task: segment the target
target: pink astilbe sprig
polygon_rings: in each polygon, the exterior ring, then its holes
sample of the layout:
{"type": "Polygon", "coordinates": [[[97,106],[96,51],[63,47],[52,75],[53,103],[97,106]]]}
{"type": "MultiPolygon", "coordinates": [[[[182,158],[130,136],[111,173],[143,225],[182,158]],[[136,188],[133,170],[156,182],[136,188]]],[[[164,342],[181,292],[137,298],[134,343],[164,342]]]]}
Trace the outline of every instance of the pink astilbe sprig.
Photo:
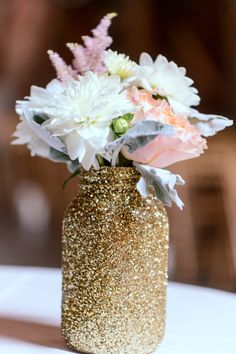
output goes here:
{"type": "Polygon", "coordinates": [[[73,70],[71,66],[67,65],[63,59],[62,59],[58,53],[51,51],[53,50],[48,50],[48,54],[53,66],[54,66],[55,69],[57,74],[57,78],[63,82],[63,83],[67,83],[70,80],[77,77],[77,72],[74,70],[73,70]]]}
{"type": "Polygon", "coordinates": [[[116,13],[111,13],[104,16],[96,28],[92,30],[93,37],[87,36],[82,37],[85,46],[74,43],[68,43],[67,45],[73,54],[74,55],[73,66],[77,70],[79,74],[84,74],[85,72],[90,70],[96,72],[105,72],[105,67],[103,62],[104,56],[104,51],[110,46],[112,42],[112,38],[108,34],[108,28],[110,27],[112,18],[116,17],[116,13]]]}
{"type": "Polygon", "coordinates": [[[78,72],[80,74],[84,73],[89,70],[89,62],[86,55],[84,54],[84,50],[85,48],[83,46],[76,43],[67,43],[67,47],[70,49],[73,54],[74,58],[73,63],[74,69],[75,67],[78,72]]]}

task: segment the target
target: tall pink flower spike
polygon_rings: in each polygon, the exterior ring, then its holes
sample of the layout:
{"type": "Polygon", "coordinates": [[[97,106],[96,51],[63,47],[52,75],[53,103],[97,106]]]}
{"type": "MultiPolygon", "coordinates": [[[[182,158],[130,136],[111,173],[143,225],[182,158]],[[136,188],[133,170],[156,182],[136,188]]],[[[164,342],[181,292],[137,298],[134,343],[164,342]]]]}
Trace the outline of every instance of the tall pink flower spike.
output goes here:
{"type": "Polygon", "coordinates": [[[83,74],[87,71],[101,72],[105,71],[105,67],[103,63],[104,51],[110,46],[112,42],[112,38],[108,34],[108,29],[111,24],[111,20],[118,14],[114,13],[110,13],[103,17],[99,24],[96,28],[92,30],[93,37],[87,36],[82,37],[85,46],[74,43],[68,43],[67,45],[69,49],[70,49],[74,56],[73,65],[79,74],[83,74]]]}
{"type": "Polygon", "coordinates": [[[57,74],[57,78],[61,80],[64,83],[68,82],[70,79],[75,78],[76,78],[77,74],[76,71],[71,68],[71,66],[68,66],[60,56],[58,53],[51,51],[53,50],[48,50],[48,54],[53,66],[54,66],[55,69],[57,74]]]}

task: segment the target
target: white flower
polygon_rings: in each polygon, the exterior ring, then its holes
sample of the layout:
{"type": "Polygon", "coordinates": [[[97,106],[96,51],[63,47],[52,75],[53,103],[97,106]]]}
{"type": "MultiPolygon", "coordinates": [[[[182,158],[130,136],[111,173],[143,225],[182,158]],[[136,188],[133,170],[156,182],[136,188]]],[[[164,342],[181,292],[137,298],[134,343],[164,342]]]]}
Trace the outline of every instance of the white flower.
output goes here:
{"type": "Polygon", "coordinates": [[[186,76],[186,69],[182,67],[178,67],[174,62],[170,62],[162,55],[157,56],[155,61],[152,60],[151,56],[146,53],[142,53],[140,57],[140,64],[135,74],[136,79],[135,83],[139,85],[151,93],[166,97],[174,112],[187,115],[189,114],[191,106],[195,106],[199,104],[200,100],[197,89],[191,86],[194,81],[186,76]]]}
{"type": "Polygon", "coordinates": [[[43,141],[36,133],[33,127],[27,119],[26,120],[24,116],[20,116],[21,122],[17,125],[15,133],[13,135],[16,139],[12,141],[12,144],[15,145],[27,144],[27,146],[31,151],[31,155],[33,156],[37,155],[38,156],[49,158],[50,150],[50,146],[43,141]]]}
{"type": "Polygon", "coordinates": [[[115,51],[113,51],[109,49],[109,50],[105,51],[104,60],[104,62],[107,68],[109,73],[119,75],[122,79],[126,79],[132,75],[134,75],[135,69],[137,69],[137,64],[129,59],[129,57],[124,54],[120,54],[115,51]]]}
{"type": "Polygon", "coordinates": [[[132,104],[127,97],[122,85],[118,76],[104,74],[100,75],[88,71],[84,76],[79,77],[79,80],[72,80],[64,84],[54,79],[45,89],[32,87],[28,105],[30,108],[47,115],[49,118],[43,125],[55,136],[59,136],[66,146],[68,154],[71,160],[79,159],[86,171],[92,166],[99,167],[96,158],[96,154],[102,153],[109,136],[109,127],[112,119],[130,112],[134,109],[132,104]]]}
{"type": "Polygon", "coordinates": [[[65,85],[60,81],[56,79],[54,79],[44,88],[36,86],[31,86],[30,94],[31,95],[26,97],[29,101],[21,100],[16,101],[16,111],[20,116],[22,112],[22,106],[27,107],[32,110],[36,113],[42,113],[44,114],[46,109],[50,106],[50,102],[53,102],[52,103],[63,93],[65,89],[65,85]]]}

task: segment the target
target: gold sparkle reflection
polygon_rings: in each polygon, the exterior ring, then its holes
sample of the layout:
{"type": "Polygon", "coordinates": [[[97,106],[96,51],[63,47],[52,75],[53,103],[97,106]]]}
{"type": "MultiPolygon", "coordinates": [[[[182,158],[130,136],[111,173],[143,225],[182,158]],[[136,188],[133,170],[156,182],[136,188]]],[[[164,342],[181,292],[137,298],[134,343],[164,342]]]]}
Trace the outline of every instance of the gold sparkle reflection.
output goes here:
{"type": "Polygon", "coordinates": [[[140,177],[139,173],[133,168],[119,168],[103,167],[99,170],[86,172],[78,193],[66,211],[63,223],[63,235],[62,239],[63,253],[63,288],[62,311],[62,333],[69,347],[85,353],[104,354],[146,354],[155,350],[164,335],[165,321],[168,245],[168,221],[165,209],[161,203],[151,195],[146,198],[141,197],[136,188],[136,184],[140,177]]]}

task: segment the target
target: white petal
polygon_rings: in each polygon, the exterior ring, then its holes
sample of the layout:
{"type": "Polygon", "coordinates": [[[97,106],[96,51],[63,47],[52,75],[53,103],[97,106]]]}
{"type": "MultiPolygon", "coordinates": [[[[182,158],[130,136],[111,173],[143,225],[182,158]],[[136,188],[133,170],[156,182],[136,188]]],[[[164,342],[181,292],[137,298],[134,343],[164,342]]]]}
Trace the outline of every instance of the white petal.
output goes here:
{"type": "Polygon", "coordinates": [[[66,137],[65,141],[67,148],[68,154],[71,159],[72,160],[79,159],[79,163],[80,161],[81,163],[84,158],[86,150],[84,141],[76,132],[72,132],[66,137]]]}
{"type": "Polygon", "coordinates": [[[24,122],[21,122],[17,125],[16,130],[13,135],[16,139],[11,142],[12,145],[16,145],[25,144],[29,142],[32,138],[32,136],[34,136],[28,126],[27,122],[23,121],[24,122]]]}
{"type": "Polygon", "coordinates": [[[62,82],[56,79],[53,79],[46,87],[47,91],[53,94],[59,94],[65,90],[65,87],[62,82]]]}
{"type": "Polygon", "coordinates": [[[189,115],[191,111],[191,108],[185,105],[179,101],[176,100],[170,97],[169,96],[168,101],[171,107],[174,112],[174,113],[178,114],[189,115]]]}
{"type": "Polygon", "coordinates": [[[141,66],[153,66],[153,61],[151,57],[148,53],[142,52],[144,53],[141,53],[140,57],[139,62],[141,66]]]}
{"type": "Polygon", "coordinates": [[[156,66],[160,67],[165,65],[168,64],[168,61],[166,57],[162,55],[158,55],[155,61],[155,66],[156,66]]]}
{"type": "Polygon", "coordinates": [[[37,86],[32,85],[34,86],[31,86],[30,94],[32,101],[36,103],[36,102],[41,103],[42,101],[44,102],[47,97],[47,93],[45,89],[37,86]]]}
{"type": "Polygon", "coordinates": [[[80,130],[79,133],[83,138],[87,140],[95,138],[101,138],[101,139],[108,136],[109,132],[109,128],[107,127],[103,129],[95,127],[97,126],[90,126],[90,127],[80,130]]]}
{"type": "Polygon", "coordinates": [[[81,162],[85,170],[89,170],[94,163],[95,157],[95,151],[91,146],[87,145],[86,150],[86,152],[82,161],[81,162]]]}

